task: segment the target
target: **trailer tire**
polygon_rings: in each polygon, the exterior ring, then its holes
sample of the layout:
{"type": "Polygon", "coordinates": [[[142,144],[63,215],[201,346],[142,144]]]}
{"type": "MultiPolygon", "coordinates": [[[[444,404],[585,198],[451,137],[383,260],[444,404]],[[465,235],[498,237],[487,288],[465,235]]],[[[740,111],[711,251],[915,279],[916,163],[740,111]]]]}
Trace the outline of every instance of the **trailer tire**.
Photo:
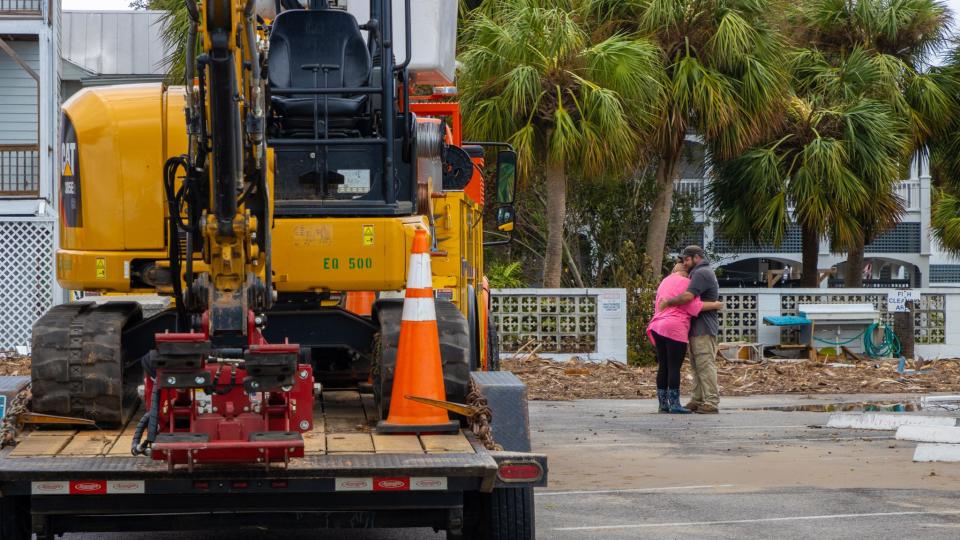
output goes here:
{"type": "Polygon", "coordinates": [[[8,496],[6,497],[0,497],[0,540],[29,540],[32,534],[31,529],[31,520],[29,504],[29,499],[25,497],[16,497],[8,496]]]}
{"type": "MultiPolygon", "coordinates": [[[[459,403],[464,403],[469,390],[470,378],[470,361],[471,353],[467,320],[452,302],[437,299],[435,303],[444,380],[447,400],[459,403]]],[[[386,301],[378,301],[374,308],[374,317],[381,327],[374,348],[373,385],[375,397],[379,406],[380,418],[385,420],[389,413],[400,328],[403,299],[386,301]]]]}
{"type": "Polygon", "coordinates": [[[464,511],[465,521],[463,538],[470,540],[535,540],[535,517],[533,487],[525,488],[498,488],[489,493],[465,494],[465,507],[464,511]]]}

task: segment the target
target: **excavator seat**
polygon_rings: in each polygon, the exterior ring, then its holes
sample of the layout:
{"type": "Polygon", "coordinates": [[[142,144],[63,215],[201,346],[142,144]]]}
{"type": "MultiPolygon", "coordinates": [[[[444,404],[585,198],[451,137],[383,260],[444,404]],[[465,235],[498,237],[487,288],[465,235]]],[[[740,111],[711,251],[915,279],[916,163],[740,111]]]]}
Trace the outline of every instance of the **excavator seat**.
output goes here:
{"type": "MultiPolygon", "coordinates": [[[[351,14],[340,10],[317,9],[313,10],[287,10],[278,15],[274,22],[270,38],[269,71],[270,89],[357,88],[369,86],[372,67],[371,57],[356,20],[351,14]]],[[[329,118],[329,131],[359,129],[369,96],[347,94],[317,95],[303,94],[281,95],[273,94],[270,102],[279,121],[280,136],[313,132],[316,119],[318,132],[324,133],[324,120],[329,118]]]]}

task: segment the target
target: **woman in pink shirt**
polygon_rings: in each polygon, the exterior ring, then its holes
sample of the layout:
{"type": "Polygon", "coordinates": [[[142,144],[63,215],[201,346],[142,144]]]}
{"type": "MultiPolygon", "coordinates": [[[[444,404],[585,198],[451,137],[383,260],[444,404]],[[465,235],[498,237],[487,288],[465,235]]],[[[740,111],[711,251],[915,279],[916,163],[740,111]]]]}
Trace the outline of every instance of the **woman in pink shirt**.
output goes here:
{"type": "Polygon", "coordinates": [[[683,414],[692,412],[680,405],[680,371],[686,352],[691,319],[703,311],[722,309],[724,303],[706,301],[696,298],[687,304],[663,309],[659,307],[662,300],[672,298],[686,291],[690,281],[686,270],[682,264],[677,264],[670,275],[663,279],[657,290],[655,302],[655,314],[647,328],[648,337],[655,346],[658,364],[657,391],[660,412],[683,414]]]}

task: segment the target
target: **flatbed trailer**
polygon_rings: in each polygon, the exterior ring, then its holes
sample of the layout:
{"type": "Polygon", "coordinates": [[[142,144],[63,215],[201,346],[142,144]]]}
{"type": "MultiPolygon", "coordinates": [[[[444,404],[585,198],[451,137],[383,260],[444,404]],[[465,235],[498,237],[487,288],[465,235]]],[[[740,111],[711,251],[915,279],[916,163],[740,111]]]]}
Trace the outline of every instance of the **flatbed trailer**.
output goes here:
{"type": "MultiPolygon", "coordinates": [[[[41,540],[68,532],[165,531],[253,526],[281,529],[422,527],[446,530],[449,538],[533,538],[533,488],[547,485],[547,456],[528,452],[490,450],[467,428],[454,435],[377,435],[373,430],[377,417],[373,396],[350,390],[324,391],[314,410],[314,429],[304,435],[306,456],[285,464],[233,465],[173,465],[130,453],[135,421],[121,430],[30,430],[19,434],[16,446],[0,450],[0,540],[26,539],[32,531],[41,540]]],[[[528,425],[525,401],[510,425],[528,425]]]]}

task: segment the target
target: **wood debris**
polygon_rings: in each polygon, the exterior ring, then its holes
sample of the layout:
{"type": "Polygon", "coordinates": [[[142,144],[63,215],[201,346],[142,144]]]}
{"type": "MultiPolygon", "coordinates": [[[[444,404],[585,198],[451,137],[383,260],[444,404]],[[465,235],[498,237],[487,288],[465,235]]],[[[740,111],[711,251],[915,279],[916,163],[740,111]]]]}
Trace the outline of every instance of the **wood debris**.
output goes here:
{"type": "MultiPolygon", "coordinates": [[[[892,359],[864,359],[841,367],[807,361],[787,364],[767,362],[754,364],[719,362],[718,375],[721,396],[736,396],[791,393],[816,394],[832,394],[960,392],[960,360],[940,360],[926,366],[929,371],[914,375],[902,375],[897,372],[897,361],[892,359]]],[[[589,362],[576,359],[561,362],[534,356],[525,358],[503,360],[503,369],[514,373],[527,384],[530,400],[607,399],[651,398],[656,396],[656,366],[634,367],[615,362],[589,362]]],[[[684,363],[681,391],[690,392],[692,377],[688,363],[684,363]]]]}
{"type": "Polygon", "coordinates": [[[0,376],[29,376],[31,371],[30,364],[30,357],[16,354],[11,352],[0,352],[0,376]]]}

